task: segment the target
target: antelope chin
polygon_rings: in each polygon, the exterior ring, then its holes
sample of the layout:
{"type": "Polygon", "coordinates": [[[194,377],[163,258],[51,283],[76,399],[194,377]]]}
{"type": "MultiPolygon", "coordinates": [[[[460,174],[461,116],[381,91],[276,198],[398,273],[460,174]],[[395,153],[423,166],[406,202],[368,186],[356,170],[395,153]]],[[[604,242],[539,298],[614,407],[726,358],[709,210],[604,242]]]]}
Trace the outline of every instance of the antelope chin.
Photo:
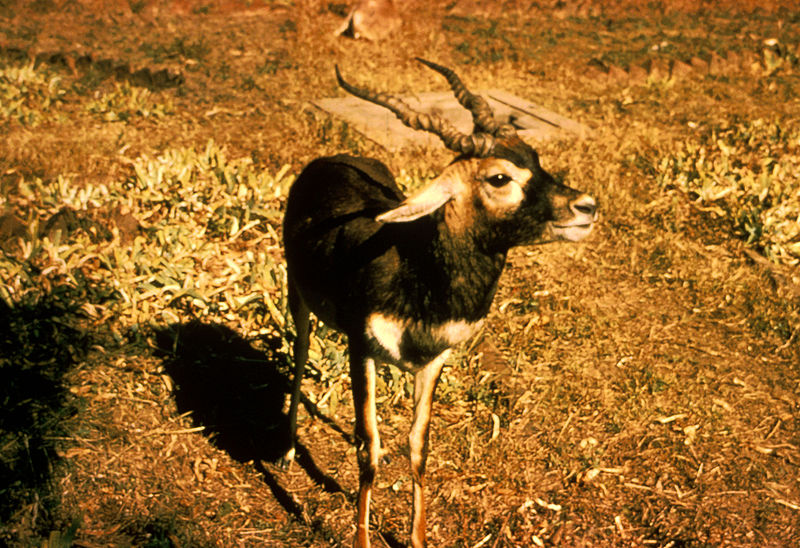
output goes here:
{"type": "Polygon", "coordinates": [[[560,225],[551,223],[549,232],[554,240],[580,241],[591,233],[593,226],[593,221],[586,222],[582,222],[560,225]]]}

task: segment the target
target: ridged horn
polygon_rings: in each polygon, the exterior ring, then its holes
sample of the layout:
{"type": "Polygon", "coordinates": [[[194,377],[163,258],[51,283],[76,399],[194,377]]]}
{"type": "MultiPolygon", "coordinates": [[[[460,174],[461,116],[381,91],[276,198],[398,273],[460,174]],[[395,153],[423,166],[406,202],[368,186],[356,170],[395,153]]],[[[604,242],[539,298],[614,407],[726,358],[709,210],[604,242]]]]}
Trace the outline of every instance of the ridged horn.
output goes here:
{"type": "Polygon", "coordinates": [[[510,124],[502,124],[497,121],[491,108],[484,98],[469,91],[460,78],[453,70],[433,62],[418,57],[415,59],[443,75],[447,80],[458,102],[472,114],[475,132],[481,132],[488,133],[496,137],[509,137],[516,134],[516,128],[510,124]]]}
{"type": "Polygon", "coordinates": [[[356,87],[345,81],[341,75],[337,65],[335,69],[338,84],[349,93],[366,101],[385,107],[395,114],[403,124],[413,129],[425,131],[437,135],[448,149],[457,153],[480,157],[485,157],[491,154],[495,141],[494,136],[487,133],[478,133],[469,135],[461,133],[446,120],[437,116],[416,112],[410,106],[400,99],[386,94],[356,87]]]}

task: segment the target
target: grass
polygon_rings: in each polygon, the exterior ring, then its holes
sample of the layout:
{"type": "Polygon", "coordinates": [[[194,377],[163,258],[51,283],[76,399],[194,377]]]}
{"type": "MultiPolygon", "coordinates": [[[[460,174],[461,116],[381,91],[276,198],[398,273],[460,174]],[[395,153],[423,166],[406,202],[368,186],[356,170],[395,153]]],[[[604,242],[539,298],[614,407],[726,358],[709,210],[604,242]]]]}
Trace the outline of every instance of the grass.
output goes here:
{"type": "Polygon", "coordinates": [[[210,48],[202,39],[194,40],[188,40],[184,37],[178,36],[170,44],[152,44],[146,43],[142,44],[141,48],[144,53],[155,62],[160,62],[170,59],[185,59],[197,61],[201,61],[208,55],[210,48]]]}
{"type": "Polygon", "coordinates": [[[705,128],[698,141],[685,143],[676,154],[661,159],[657,168],[659,182],[663,185],[675,185],[706,207],[716,208],[731,219],[744,239],[773,260],[796,266],[800,260],[800,187],[796,176],[800,167],[797,162],[797,151],[800,147],[800,131],[791,124],[784,128],[780,122],[757,119],[736,123],[728,123],[718,128],[705,128]]]}
{"type": "MultiPolygon", "coordinates": [[[[452,356],[437,391],[428,470],[429,536],[436,546],[749,546],[797,544],[800,506],[798,423],[800,308],[797,267],[798,179],[797,18],[779,8],[751,13],[737,3],[715,12],[590,5],[586,14],[562,7],[451,14],[443,7],[412,3],[414,23],[389,43],[340,41],[331,34],[344,12],[338,5],[274,4],[245,18],[224,11],[233,3],[214,2],[176,18],[167,3],[147,1],[110,9],[102,22],[81,5],[61,12],[50,3],[3,5],[0,37],[24,52],[0,51],[0,360],[0,539],[8,545],[324,546],[350,543],[356,475],[345,339],[317,324],[304,392],[297,463],[285,473],[271,463],[285,445],[285,399],[292,329],[287,313],[280,229],[285,192],[303,165],[316,156],[341,152],[371,155],[386,162],[405,188],[417,188],[451,159],[442,150],[388,152],[308,106],[309,99],[338,94],[331,67],[336,63],[382,91],[444,90],[442,81],[411,61],[417,54],[454,67],[472,87],[502,87],[593,126],[589,139],[536,143],[544,167],[600,199],[600,228],[586,243],[514,250],[484,331],[452,356]],[[656,56],[684,60],[699,52],[750,52],[753,64],[731,63],[718,72],[626,82],[597,81],[586,73],[591,58],[625,65],[656,56]],[[146,89],[111,71],[96,79],[94,67],[47,61],[55,53],[76,58],[75,43],[117,66],[176,69],[186,77],[178,88],[146,89]]],[[[394,368],[383,368],[378,380],[380,425],[386,456],[375,491],[374,526],[392,546],[405,540],[411,497],[405,437],[410,419],[410,378],[394,368]]]]}
{"type": "Polygon", "coordinates": [[[29,62],[24,64],[17,64],[13,63],[0,66],[0,98],[2,98],[2,107],[0,107],[0,118],[16,120],[26,126],[33,126],[38,124],[55,110],[58,103],[66,92],[60,87],[61,77],[36,68],[35,63],[29,62]]]}
{"type": "MultiPolygon", "coordinates": [[[[293,178],[286,176],[288,166],[274,176],[254,169],[249,158],[228,160],[224,152],[211,140],[201,149],[169,149],[154,158],[144,156],[131,161],[131,175],[110,184],[81,186],[64,176],[50,182],[19,180],[16,188],[9,191],[44,217],[30,219],[31,238],[21,243],[17,256],[5,256],[3,297],[8,302],[37,285],[37,274],[45,271],[76,286],[88,280],[115,287],[114,313],[122,328],[149,323],[153,310],[161,310],[164,319],[179,322],[185,312],[190,317],[203,317],[208,308],[223,314],[248,308],[270,314],[283,326],[286,295],[276,296],[285,276],[278,260],[278,236],[273,227],[280,219],[277,201],[293,178]],[[258,244],[260,252],[249,251],[250,265],[244,270],[221,261],[228,246],[238,247],[247,242],[258,244]],[[57,223],[65,211],[74,222],[57,223]],[[196,272],[197,260],[205,264],[205,272],[196,272]]],[[[84,306],[107,308],[105,304],[88,301],[84,306]]]]}
{"type": "Polygon", "coordinates": [[[126,121],[132,117],[139,116],[144,118],[153,117],[164,117],[173,113],[174,109],[170,103],[163,103],[156,100],[148,89],[131,85],[127,83],[120,84],[116,83],[112,91],[104,93],[98,93],[95,99],[89,103],[86,107],[89,112],[96,114],[102,119],[109,122],[120,121],[126,121]]]}

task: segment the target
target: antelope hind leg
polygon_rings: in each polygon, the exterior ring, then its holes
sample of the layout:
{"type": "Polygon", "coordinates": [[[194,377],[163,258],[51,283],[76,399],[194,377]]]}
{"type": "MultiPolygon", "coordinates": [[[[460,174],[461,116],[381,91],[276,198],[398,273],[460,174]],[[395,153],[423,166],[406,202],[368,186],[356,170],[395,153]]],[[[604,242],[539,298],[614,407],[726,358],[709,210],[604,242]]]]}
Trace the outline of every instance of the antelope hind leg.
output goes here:
{"type": "Polygon", "coordinates": [[[350,352],[350,369],[355,410],[355,434],[359,472],[359,487],[357,501],[356,532],[354,540],[354,548],[369,548],[369,517],[372,488],[377,471],[380,448],[380,440],[377,426],[375,392],[375,361],[365,356],[353,343],[351,337],[350,352]]]}
{"type": "Polygon", "coordinates": [[[310,311],[300,296],[294,288],[294,284],[290,280],[288,290],[289,309],[295,324],[296,336],[293,346],[294,372],[289,412],[289,427],[290,447],[280,460],[280,466],[286,470],[294,460],[296,443],[297,417],[302,380],[308,355],[310,322],[310,311]]]}

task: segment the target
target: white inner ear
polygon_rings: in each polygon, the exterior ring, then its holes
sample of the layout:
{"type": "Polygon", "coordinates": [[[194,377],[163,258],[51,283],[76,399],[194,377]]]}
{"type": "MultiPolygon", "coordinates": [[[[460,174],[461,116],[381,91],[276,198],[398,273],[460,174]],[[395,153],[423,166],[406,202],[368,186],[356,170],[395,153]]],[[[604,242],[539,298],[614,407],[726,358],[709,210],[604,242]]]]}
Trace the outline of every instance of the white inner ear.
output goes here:
{"type": "Polygon", "coordinates": [[[454,194],[454,188],[450,179],[440,176],[419,192],[409,197],[399,206],[376,217],[377,222],[409,222],[429,214],[436,210],[453,198],[454,194]]]}

